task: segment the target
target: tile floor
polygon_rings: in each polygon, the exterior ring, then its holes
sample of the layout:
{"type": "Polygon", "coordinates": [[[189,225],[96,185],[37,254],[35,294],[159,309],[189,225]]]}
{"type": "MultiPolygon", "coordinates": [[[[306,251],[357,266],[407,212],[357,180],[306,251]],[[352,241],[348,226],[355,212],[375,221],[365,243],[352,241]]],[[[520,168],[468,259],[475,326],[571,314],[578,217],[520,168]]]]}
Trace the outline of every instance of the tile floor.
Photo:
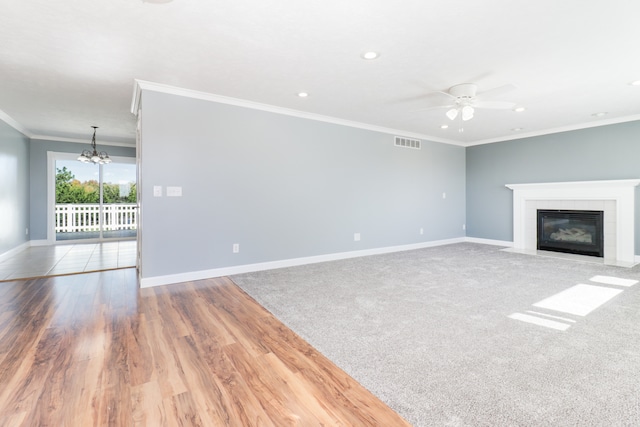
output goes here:
{"type": "Polygon", "coordinates": [[[30,247],[0,262],[0,281],[45,276],[71,274],[76,273],[132,267],[136,266],[136,240],[99,243],[85,243],[30,247]]]}

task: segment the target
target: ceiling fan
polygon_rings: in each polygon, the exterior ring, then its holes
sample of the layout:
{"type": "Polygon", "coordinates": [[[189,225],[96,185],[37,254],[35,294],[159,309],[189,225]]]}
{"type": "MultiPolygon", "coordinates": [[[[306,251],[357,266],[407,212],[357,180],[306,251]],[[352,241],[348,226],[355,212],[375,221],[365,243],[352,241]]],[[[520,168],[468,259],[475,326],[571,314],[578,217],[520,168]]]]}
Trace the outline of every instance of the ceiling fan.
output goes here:
{"type": "Polygon", "coordinates": [[[450,98],[450,102],[442,105],[438,105],[426,108],[424,109],[443,108],[447,108],[446,116],[451,120],[455,120],[459,115],[464,122],[470,120],[474,117],[475,109],[479,108],[492,109],[509,109],[515,107],[516,103],[501,101],[496,101],[484,100],[489,96],[493,95],[514,89],[514,86],[508,85],[503,86],[483,92],[477,93],[478,85],[471,83],[464,83],[453,86],[447,91],[439,91],[434,93],[444,94],[450,98]]]}

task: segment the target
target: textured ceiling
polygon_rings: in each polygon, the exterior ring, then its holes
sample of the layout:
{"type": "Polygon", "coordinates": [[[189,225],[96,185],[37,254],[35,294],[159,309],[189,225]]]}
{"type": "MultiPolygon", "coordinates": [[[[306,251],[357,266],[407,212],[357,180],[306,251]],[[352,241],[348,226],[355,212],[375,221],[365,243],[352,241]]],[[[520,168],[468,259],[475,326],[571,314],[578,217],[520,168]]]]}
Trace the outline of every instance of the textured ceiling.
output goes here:
{"type": "Polygon", "coordinates": [[[91,125],[100,126],[99,141],[134,142],[135,121],[130,109],[135,79],[143,80],[404,131],[436,140],[466,145],[611,123],[640,119],[640,86],[629,85],[640,78],[640,57],[638,53],[640,4],[637,0],[547,0],[523,2],[508,0],[468,1],[275,0],[249,1],[174,0],[166,4],[153,4],[135,0],[2,0],[0,19],[0,109],[5,117],[32,136],[90,140],[91,125]],[[463,124],[447,120],[444,108],[424,109],[447,100],[445,95],[425,95],[464,82],[477,83],[480,92],[510,84],[512,89],[488,98],[524,106],[526,111],[478,109],[473,119],[463,124]],[[360,57],[367,49],[381,52],[379,59],[367,61],[360,57]],[[306,99],[295,96],[300,90],[311,94],[306,99]],[[603,118],[591,115],[599,112],[608,112],[603,118]]]}

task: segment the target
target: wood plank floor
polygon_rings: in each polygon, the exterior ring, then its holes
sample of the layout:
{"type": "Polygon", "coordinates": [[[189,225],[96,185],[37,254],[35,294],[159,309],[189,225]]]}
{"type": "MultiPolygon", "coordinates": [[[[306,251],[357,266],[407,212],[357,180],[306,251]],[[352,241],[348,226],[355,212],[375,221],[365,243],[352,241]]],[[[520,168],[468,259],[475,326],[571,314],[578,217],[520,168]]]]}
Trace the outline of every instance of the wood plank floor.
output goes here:
{"type": "Polygon", "coordinates": [[[135,268],[102,272],[0,283],[0,426],[363,426],[409,426],[407,422],[276,319],[228,279],[213,279],[147,289],[137,288],[135,268]]]}

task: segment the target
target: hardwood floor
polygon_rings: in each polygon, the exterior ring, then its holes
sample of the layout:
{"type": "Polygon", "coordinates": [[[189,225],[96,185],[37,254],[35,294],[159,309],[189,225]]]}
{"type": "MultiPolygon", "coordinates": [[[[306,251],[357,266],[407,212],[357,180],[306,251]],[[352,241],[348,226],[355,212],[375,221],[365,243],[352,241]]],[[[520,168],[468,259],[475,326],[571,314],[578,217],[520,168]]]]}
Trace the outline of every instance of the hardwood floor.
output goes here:
{"type": "Polygon", "coordinates": [[[213,279],[155,288],[137,289],[135,268],[102,272],[0,283],[0,426],[360,426],[409,426],[403,419],[276,319],[228,279],[213,279]]]}

